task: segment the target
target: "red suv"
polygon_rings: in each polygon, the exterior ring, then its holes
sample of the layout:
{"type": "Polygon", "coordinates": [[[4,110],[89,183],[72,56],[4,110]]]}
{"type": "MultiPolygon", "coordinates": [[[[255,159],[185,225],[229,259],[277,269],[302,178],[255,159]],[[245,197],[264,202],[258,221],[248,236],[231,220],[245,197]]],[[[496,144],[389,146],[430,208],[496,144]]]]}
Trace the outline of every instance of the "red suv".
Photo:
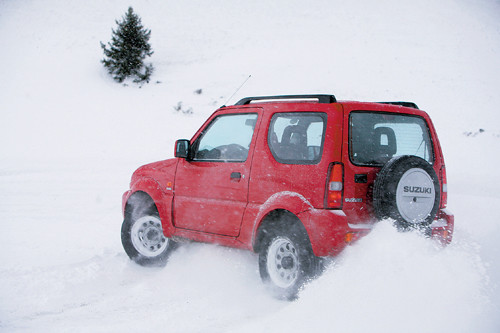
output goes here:
{"type": "Polygon", "coordinates": [[[447,243],[451,241],[455,217],[446,210],[447,192],[445,164],[438,138],[429,116],[413,103],[405,102],[370,103],[337,101],[333,95],[291,95],[244,98],[233,106],[223,106],[212,115],[190,140],[178,140],[175,145],[175,158],[142,166],[133,174],[129,190],[123,196],[124,220],[121,235],[124,248],[129,257],[141,265],[163,265],[177,244],[185,240],[214,243],[253,251],[259,254],[259,269],[263,280],[278,297],[293,299],[304,282],[320,271],[321,257],[337,255],[349,244],[367,234],[378,220],[391,219],[400,230],[418,229],[447,243]]]}

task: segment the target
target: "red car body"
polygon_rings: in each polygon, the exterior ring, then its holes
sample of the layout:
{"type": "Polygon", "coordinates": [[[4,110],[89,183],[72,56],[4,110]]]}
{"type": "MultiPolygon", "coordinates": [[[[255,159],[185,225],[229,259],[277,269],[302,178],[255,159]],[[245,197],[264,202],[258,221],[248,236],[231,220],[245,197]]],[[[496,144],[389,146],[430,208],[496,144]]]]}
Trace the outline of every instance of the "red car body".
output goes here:
{"type": "MultiPolygon", "coordinates": [[[[335,256],[348,244],[367,234],[377,221],[373,203],[373,185],[383,165],[357,163],[353,154],[352,113],[380,116],[401,115],[422,119],[428,128],[429,146],[426,153],[439,180],[439,207],[430,227],[433,236],[447,243],[452,239],[454,216],[446,209],[447,197],[445,163],[436,131],[427,113],[404,103],[398,104],[350,102],[342,101],[314,102],[305,97],[301,100],[281,100],[281,95],[278,100],[264,101],[251,99],[241,101],[233,106],[225,106],[215,111],[189,141],[189,147],[194,147],[216,118],[226,115],[256,115],[251,138],[246,159],[235,162],[224,160],[198,160],[182,156],[142,166],[133,174],[129,190],[123,194],[123,214],[133,193],[143,192],[153,200],[159,216],[164,236],[170,239],[187,239],[258,251],[259,227],[272,212],[286,212],[296,217],[306,230],[315,256],[335,256]],[[311,112],[323,120],[322,145],[308,149],[314,156],[320,148],[320,155],[314,160],[309,158],[306,163],[283,163],[272,149],[274,137],[270,131],[274,118],[285,115],[294,128],[293,115],[304,116],[311,112]]],[[[176,155],[181,155],[176,144],[176,155]]],[[[223,133],[229,137],[235,133],[223,133]]]]}

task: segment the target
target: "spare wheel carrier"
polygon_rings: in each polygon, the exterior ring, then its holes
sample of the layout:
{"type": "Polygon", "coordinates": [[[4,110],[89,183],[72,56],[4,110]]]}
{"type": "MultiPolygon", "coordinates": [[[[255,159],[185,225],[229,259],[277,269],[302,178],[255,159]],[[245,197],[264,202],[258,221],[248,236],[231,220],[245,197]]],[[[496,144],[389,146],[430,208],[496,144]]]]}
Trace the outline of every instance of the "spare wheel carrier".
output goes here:
{"type": "Polygon", "coordinates": [[[385,164],[378,174],[374,184],[373,197],[373,206],[375,215],[378,220],[389,218],[393,219],[398,227],[405,229],[411,227],[425,227],[431,224],[435,217],[439,208],[440,200],[440,186],[438,178],[431,164],[418,156],[404,155],[393,158],[385,164]]]}

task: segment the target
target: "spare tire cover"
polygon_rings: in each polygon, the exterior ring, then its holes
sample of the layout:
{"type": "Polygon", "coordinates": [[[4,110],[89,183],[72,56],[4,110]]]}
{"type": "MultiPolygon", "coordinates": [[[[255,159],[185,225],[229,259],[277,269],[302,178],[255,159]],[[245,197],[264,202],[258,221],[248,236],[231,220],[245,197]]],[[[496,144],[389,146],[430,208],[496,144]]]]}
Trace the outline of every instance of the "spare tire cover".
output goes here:
{"type": "Polygon", "coordinates": [[[440,202],[440,186],[438,178],[431,164],[418,156],[404,155],[389,160],[380,171],[374,183],[373,198],[373,204],[375,216],[380,220],[388,218],[392,218],[398,226],[405,228],[412,227],[421,227],[428,226],[434,219],[437,213],[440,202]]]}

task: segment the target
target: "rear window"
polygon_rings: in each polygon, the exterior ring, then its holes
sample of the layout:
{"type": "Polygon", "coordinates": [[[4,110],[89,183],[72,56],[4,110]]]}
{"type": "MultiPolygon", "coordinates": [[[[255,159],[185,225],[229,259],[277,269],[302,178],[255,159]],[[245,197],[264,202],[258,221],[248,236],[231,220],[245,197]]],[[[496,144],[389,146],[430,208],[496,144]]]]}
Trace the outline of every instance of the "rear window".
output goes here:
{"type": "Polygon", "coordinates": [[[384,164],[393,157],[404,155],[411,155],[420,157],[433,164],[433,151],[428,128],[424,119],[418,116],[369,112],[352,112],[350,116],[350,158],[353,163],[359,165],[374,165],[378,166],[384,164]]]}

